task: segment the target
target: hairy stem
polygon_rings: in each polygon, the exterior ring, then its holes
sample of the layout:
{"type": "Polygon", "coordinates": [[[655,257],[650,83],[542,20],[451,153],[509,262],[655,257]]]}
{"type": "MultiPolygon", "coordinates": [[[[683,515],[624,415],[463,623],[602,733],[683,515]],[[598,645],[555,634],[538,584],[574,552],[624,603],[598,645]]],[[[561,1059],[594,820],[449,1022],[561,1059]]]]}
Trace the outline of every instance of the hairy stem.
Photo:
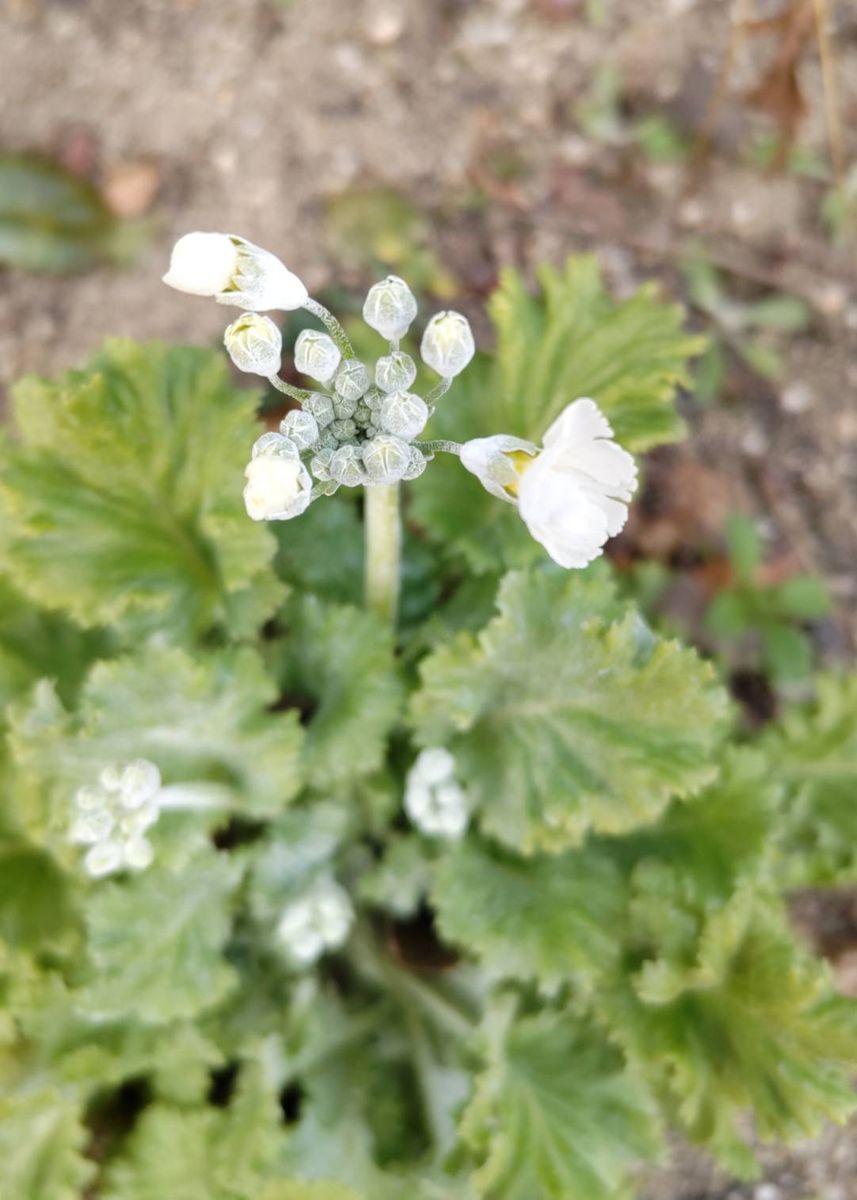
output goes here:
{"type": "Polygon", "coordinates": [[[286,382],[276,375],[272,375],[268,377],[268,381],[275,389],[288,396],[302,403],[312,394],[307,390],[298,388],[286,382]]]}
{"type": "Polygon", "coordinates": [[[366,607],[387,623],[395,625],[399,586],[401,530],[399,508],[399,484],[387,485],[371,485],[364,488],[365,504],[364,514],[365,530],[365,561],[364,570],[366,607]]]}
{"type": "Polygon", "coordinates": [[[345,359],[355,358],[354,348],[343,327],[333,314],[323,305],[309,297],[303,305],[304,309],[316,316],[325,326],[345,359]]]}
{"type": "Polygon", "coordinates": [[[460,443],[458,443],[443,439],[418,442],[413,443],[424,453],[432,455],[438,452],[445,452],[460,456],[462,447],[460,443]]]}

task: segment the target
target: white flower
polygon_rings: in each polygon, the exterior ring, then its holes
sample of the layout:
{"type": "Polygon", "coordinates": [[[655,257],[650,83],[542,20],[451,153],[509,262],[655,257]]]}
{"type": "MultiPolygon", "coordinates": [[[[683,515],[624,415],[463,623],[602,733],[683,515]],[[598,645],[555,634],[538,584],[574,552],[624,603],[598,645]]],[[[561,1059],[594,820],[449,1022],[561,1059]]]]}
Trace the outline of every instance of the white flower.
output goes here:
{"type": "Polygon", "coordinates": [[[412,822],[423,834],[451,839],[461,838],[469,823],[469,808],[465,794],[455,778],[456,761],[449,751],[441,747],[434,747],[420,751],[406,778],[404,809],[412,822]]]}
{"type": "Polygon", "coordinates": [[[145,758],[126,764],[115,764],[105,767],[100,774],[98,784],[81,787],[75,795],[75,812],[69,832],[69,841],[89,847],[84,859],[84,868],[91,877],[100,878],[122,869],[143,870],[151,864],[155,852],[144,834],[158,820],[160,813],[161,775],[156,765],[145,758]]]}
{"type": "Polygon", "coordinates": [[[417,304],[412,292],[404,280],[391,274],[384,280],[374,285],[368,292],[363,309],[363,317],[368,325],[389,340],[395,341],[406,333],[417,313],[417,304]]]}
{"type": "Polygon", "coordinates": [[[443,378],[451,378],[463,371],[475,354],[475,345],[470,325],[463,315],[454,311],[446,311],[435,315],[427,325],[422,338],[420,351],[423,361],[443,378]]]}
{"type": "Polygon", "coordinates": [[[475,474],[491,493],[516,504],[530,533],[559,565],[568,568],[582,568],[600,555],[607,539],[619,533],[627,519],[627,505],[638,483],[633,457],[612,440],[612,427],[595,402],[585,397],[571,403],[545,433],[541,452],[531,443],[503,435],[467,442],[461,450],[462,465],[475,474]]]}
{"type": "Polygon", "coordinates": [[[243,313],[224,332],[224,343],[231,359],[237,368],[245,372],[256,374],[267,378],[279,371],[282,355],[282,336],[276,324],[268,317],[253,312],[243,313]]]}
{"type": "Polygon", "coordinates": [[[298,448],[292,440],[279,434],[269,433],[258,439],[253,448],[253,455],[245,470],[246,484],[243,494],[247,515],[254,520],[287,520],[302,514],[311,502],[312,481],[306,466],[301,462],[298,448]]]}
{"type": "Polygon", "coordinates": [[[289,904],[284,910],[277,925],[276,936],[295,963],[304,966],[314,963],[327,951],[340,948],[346,941],[354,919],[354,911],[348,894],[332,879],[318,881],[311,889],[289,904]]]}
{"type": "Polygon", "coordinates": [[[332,378],[339,366],[342,356],[339,349],[329,335],[315,330],[302,330],[295,343],[295,365],[298,371],[322,383],[332,378]]]}
{"type": "Polygon", "coordinates": [[[182,236],[173,248],[169,270],[163,279],[166,284],[186,293],[214,297],[220,303],[234,305],[253,311],[298,309],[307,301],[308,293],[302,281],[285,267],[281,261],[269,252],[235,235],[195,232],[182,236]]]}

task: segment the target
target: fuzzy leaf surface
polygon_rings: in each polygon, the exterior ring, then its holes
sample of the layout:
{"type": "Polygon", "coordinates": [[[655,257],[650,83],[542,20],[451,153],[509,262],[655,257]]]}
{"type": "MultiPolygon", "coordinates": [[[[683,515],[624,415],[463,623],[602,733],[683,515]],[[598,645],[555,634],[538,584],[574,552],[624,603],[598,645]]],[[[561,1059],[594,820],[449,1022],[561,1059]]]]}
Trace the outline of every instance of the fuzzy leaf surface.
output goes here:
{"type": "Polygon", "coordinates": [[[161,630],[202,631],[223,620],[228,601],[257,584],[268,594],[264,572],[274,553],[274,540],[264,527],[247,519],[241,496],[243,470],[257,432],[253,395],[233,388],[220,353],[112,340],[87,368],[53,381],[27,377],[15,389],[14,410],[20,440],[6,445],[3,455],[2,520],[8,542],[8,561],[15,582],[27,596],[46,607],[61,609],[84,627],[130,618],[161,630]]]}
{"type": "Polygon", "coordinates": [[[477,638],[465,633],[433,652],[422,664],[422,686],[414,698],[412,713],[418,739],[424,745],[447,745],[457,757],[460,776],[474,800],[482,830],[519,853],[556,852],[578,845],[588,830],[618,834],[654,820],[672,797],[693,794],[715,774],[709,759],[728,711],[726,696],[714,683],[714,671],[691,651],[654,637],[631,611],[618,620],[615,600],[601,577],[523,572],[506,576],[498,600],[499,614],[477,638]]]}
{"type": "Polygon", "coordinates": [[[482,1160],[474,1179],[478,1196],[491,1200],[612,1200],[627,1195],[628,1172],[639,1160],[653,1156],[659,1149],[658,1132],[648,1097],[625,1068],[621,1054],[594,1029],[577,1025],[572,1018],[548,1013],[518,1021],[496,1042],[487,1070],[478,1078],[475,1095],[463,1117],[463,1137],[482,1160]]]}

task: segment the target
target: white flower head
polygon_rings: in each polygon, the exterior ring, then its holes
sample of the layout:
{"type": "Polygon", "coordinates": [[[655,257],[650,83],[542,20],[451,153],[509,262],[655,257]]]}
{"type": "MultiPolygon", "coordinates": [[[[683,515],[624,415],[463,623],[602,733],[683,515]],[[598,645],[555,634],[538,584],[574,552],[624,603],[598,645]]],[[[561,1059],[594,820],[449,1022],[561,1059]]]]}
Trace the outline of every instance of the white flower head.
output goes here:
{"type": "Polygon", "coordinates": [[[295,344],[295,366],[299,372],[323,383],[331,379],[337,371],[342,357],[340,350],[330,336],[319,331],[306,329],[299,334],[295,344]]]}
{"type": "Polygon", "coordinates": [[[354,910],[348,893],[332,879],[323,879],[288,905],[283,911],[276,929],[276,937],[296,965],[308,966],[315,962],[326,952],[340,948],[347,940],[354,918],[354,910]]]}
{"type": "Polygon", "coordinates": [[[417,303],[408,285],[398,276],[390,275],[384,280],[376,284],[369,290],[363,308],[363,317],[368,325],[390,341],[399,340],[407,331],[417,314],[417,303]]]}
{"type": "Polygon", "coordinates": [[[421,751],[408,773],[405,788],[404,806],[409,819],[423,833],[429,836],[457,839],[463,835],[469,823],[469,807],[466,795],[456,779],[456,764],[453,755],[443,747],[432,747],[421,751]]]}
{"type": "Polygon", "coordinates": [[[312,480],[306,466],[301,462],[299,448],[292,439],[276,433],[267,433],[258,439],[253,448],[252,457],[245,470],[246,483],[243,494],[247,515],[254,520],[288,520],[302,514],[311,502],[312,480]]]}
{"type": "Polygon", "coordinates": [[[193,232],[180,238],[173,248],[169,270],[162,280],[169,286],[190,294],[214,297],[220,303],[234,305],[251,311],[292,310],[302,306],[309,296],[304,284],[273,254],[235,235],[216,233],[193,232]]]}
{"type": "Polygon", "coordinates": [[[429,410],[424,400],[415,394],[406,392],[394,392],[384,397],[378,411],[378,423],[384,431],[409,441],[422,432],[429,418],[429,410]]]}
{"type": "Polygon", "coordinates": [[[443,378],[455,377],[464,370],[475,354],[475,344],[469,321],[461,314],[454,311],[445,311],[435,315],[426,326],[421,343],[420,352],[424,362],[443,378]]]}
{"type": "Polygon", "coordinates": [[[466,442],[461,455],[463,465],[474,473],[491,493],[516,503],[529,532],[558,564],[566,568],[583,568],[601,554],[606,540],[620,532],[627,520],[628,504],[637,485],[637,473],[634,458],[614,441],[612,427],[596,403],[588,398],[580,398],[569,405],[545,433],[541,452],[531,444],[503,436],[466,442]]]}
{"type": "Polygon", "coordinates": [[[253,312],[242,313],[224,332],[224,344],[234,365],[241,371],[259,375],[267,378],[279,372],[282,356],[282,336],[277,326],[269,317],[253,312]]]}
{"type": "Polygon", "coordinates": [[[78,789],[74,799],[74,813],[69,832],[69,839],[72,843],[89,847],[84,859],[84,868],[92,878],[100,878],[123,869],[142,870],[150,865],[154,856],[153,847],[144,834],[159,819],[160,811],[161,775],[156,765],[144,758],[125,764],[114,764],[102,769],[98,785],[87,785],[78,789]]]}

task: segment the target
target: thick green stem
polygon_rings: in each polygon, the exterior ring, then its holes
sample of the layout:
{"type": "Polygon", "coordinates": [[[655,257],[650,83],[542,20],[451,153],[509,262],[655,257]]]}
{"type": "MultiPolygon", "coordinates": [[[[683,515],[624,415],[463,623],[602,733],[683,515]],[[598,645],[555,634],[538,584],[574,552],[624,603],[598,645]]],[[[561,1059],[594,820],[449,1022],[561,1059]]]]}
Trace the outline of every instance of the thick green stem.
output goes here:
{"type": "Polygon", "coordinates": [[[399,484],[387,485],[370,485],[365,488],[365,560],[364,569],[366,606],[388,624],[395,625],[399,586],[401,530],[399,508],[399,484]]]}

